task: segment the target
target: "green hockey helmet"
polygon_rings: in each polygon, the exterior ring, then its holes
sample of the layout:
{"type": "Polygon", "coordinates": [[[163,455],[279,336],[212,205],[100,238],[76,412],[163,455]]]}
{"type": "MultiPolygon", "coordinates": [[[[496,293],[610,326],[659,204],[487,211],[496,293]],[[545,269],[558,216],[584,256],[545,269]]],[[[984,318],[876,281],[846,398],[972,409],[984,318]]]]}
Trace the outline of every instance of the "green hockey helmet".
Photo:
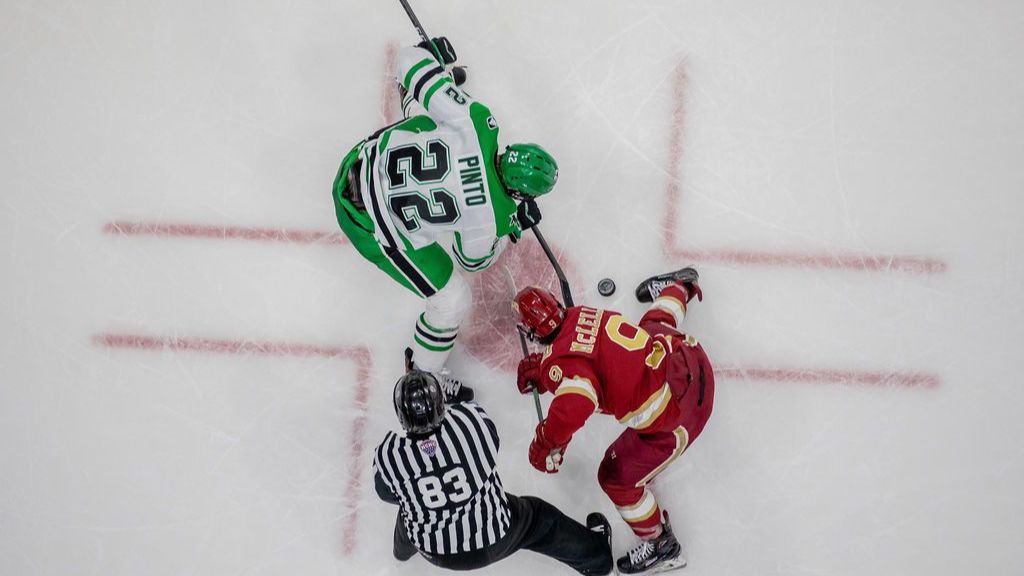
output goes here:
{"type": "Polygon", "coordinates": [[[541,196],[551,191],[558,179],[558,167],[553,157],[539,145],[531,143],[518,143],[509,145],[499,157],[499,170],[502,182],[506,189],[513,197],[522,198],[533,198],[541,196]]]}

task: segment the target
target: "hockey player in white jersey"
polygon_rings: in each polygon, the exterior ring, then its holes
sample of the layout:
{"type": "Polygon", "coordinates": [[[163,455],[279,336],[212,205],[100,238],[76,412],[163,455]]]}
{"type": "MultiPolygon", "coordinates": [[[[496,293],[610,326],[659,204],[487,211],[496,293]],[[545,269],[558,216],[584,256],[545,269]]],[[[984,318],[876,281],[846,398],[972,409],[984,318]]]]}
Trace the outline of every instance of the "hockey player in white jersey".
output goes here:
{"type": "Polygon", "coordinates": [[[358,251],[400,284],[426,300],[425,310],[416,322],[411,345],[416,368],[440,374],[446,387],[460,386],[442,370],[471,303],[471,292],[461,272],[471,273],[484,270],[495,261],[508,244],[541,220],[535,199],[551,191],[559,175],[555,160],[536,144],[511,144],[502,151],[498,147],[498,125],[489,108],[462,91],[445,67],[457,59],[449,40],[440,37],[433,40],[436,52],[426,42],[400,50],[396,79],[403,95],[404,120],[380,130],[356,145],[344,158],[334,184],[333,195],[339,224],[358,251]]]}

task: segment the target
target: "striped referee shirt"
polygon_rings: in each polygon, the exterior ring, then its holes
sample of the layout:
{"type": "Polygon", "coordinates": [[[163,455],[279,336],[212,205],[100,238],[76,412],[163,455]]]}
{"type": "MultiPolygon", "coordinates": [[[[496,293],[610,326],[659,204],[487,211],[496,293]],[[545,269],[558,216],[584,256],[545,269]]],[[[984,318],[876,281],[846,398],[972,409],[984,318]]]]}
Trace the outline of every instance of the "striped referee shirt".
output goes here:
{"type": "Polygon", "coordinates": [[[403,524],[412,543],[424,553],[443,555],[477,550],[494,544],[504,536],[511,522],[508,500],[496,470],[496,462],[499,440],[494,424],[483,409],[474,402],[450,405],[440,428],[430,436],[411,438],[389,432],[382,443],[377,447],[373,464],[378,483],[382,481],[397,499],[403,524]]]}

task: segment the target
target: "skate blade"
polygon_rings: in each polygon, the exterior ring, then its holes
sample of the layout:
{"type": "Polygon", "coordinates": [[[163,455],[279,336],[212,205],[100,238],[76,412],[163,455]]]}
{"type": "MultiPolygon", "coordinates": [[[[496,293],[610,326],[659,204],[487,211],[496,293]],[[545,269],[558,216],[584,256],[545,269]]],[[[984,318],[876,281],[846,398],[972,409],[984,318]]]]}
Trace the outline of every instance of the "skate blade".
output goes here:
{"type": "Polygon", "coordinates": [[[674,559],[666,561],[653,568],[649,571],[642,573],[644,575],[658,574],[672,571],[684,568],[687,564],[686,559],[681,556],[674,559]]]}

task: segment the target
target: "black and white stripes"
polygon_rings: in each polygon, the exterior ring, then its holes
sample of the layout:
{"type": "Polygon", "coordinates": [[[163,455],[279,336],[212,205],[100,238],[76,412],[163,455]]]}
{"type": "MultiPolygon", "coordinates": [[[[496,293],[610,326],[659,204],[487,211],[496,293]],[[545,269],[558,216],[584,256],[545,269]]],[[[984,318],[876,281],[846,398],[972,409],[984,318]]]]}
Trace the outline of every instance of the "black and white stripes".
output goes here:
{"type": "Polygon", "coordinates": [[[481,549],[497,542],[507,532],[511,519],[508,501],[495,468],[499,442],[494,424],[479,405],[471,402],[450,406],[440,429],[429,437],[417,439],[402,437],[390,431],[376,451],[374,465],[376,472],[399,500],[404,525],[411,541],[422,551],[432,554],[451,554],[481,549]]]}

